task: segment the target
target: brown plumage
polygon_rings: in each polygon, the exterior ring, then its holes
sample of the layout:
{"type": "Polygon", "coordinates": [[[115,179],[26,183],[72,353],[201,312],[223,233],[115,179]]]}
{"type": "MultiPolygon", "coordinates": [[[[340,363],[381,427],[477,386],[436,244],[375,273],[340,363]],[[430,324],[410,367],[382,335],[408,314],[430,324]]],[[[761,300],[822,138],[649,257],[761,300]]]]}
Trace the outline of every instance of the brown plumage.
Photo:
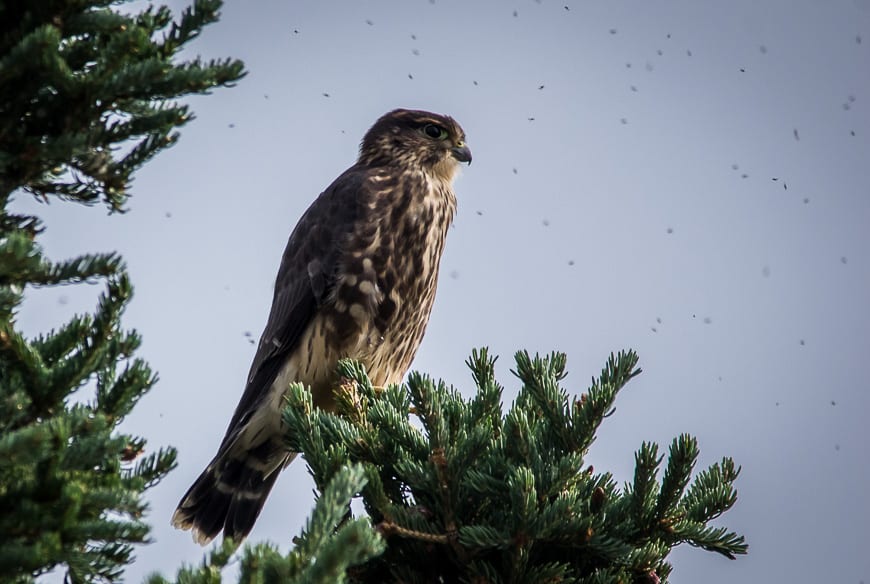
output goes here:
{"type": "Polygon", "coordinates": [[[205,545],[223,529],[224,535],[240,542],[250,532],[280,471],[296,456],[283,447],[281,413],[284,393],[291,382],[300,381],[311,387],[316,405],[331,408],[338,359],[350,357],[363,362],[375,386],[401,382],[422,340],[432,307],[443,246],[457,204],[451,185],[461,163],[472,161],[463,130],[452,118],[422,111],[398,109],[383,115],[363,137],[358,161],[335,180],[309,207],[289,237],[278,273],[271,311],[256,352],[244,391],[215,457],[182,498],[171,520],[175,528],[191,529],[195,540],[205,545]]]}

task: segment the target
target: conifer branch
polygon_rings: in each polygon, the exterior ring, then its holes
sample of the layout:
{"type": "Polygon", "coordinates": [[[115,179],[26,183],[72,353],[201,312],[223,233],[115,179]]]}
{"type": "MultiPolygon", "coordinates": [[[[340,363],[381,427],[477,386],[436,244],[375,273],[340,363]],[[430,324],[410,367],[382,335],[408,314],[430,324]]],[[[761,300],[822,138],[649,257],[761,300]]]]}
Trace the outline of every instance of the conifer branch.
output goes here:
{"type": "MultiPolygon", "coordinates": [[[[122,259],[115,253],[85,255],[55,263],[45,258],[37,240],[43,229],[38,218],[9,213],[6,207],[14,194],[31,193],[43,201],[52,196],[87,204],[102,200],[111,211],[123,211],[133,171],[177,139],[176,129],[193,118],[186,108],[169,100],[233,83],[245,73],[237,60],[175,62],[178,50],[217,17],[220,1],[197,1],[176,26],[169,47],[154,34],[173,23],[169,9],[147,9],[138,14],[116,10],[108,0],[77,0],[70,2],[0,2],[0,509],[0,575],[11,581],[25,582],[54,569],[65,571],[68,582],[117,582],[137,545],[148,541],[143,492],[158,482],[175,466],[175,451],[169,447],[146,453],[146,439],[117,432],[117,427],[157,379],[145,362],[133,356],[141,341],[136,333],[123,331],[119,320],[133,292],[122,259]],[[94,314],[78,315],[51,331],[29,339],[18,329],[15,316],[28,287],[78,284],[97,280],[106,285],[94,314]]],[[[211,558],[216,566],[230,555],[217,553],[211,558]]]]}
{"type": "Polygon", "coordinates": [[[147,9],[139,14],[125,14],[107,7],[112,3],[89,1],[70,3],[28,3],[28,7],[9,4],[0,5],[0,19],[4,24],[0,41],[0,129],[0,202],[5,203],[14,191],[21,189],[41,198],[51,195],[88,204],[101,200],[113,211],[123,211],[133,171],[178,138],[172,130],[191,120],[187,108],[169,101],[175,98],[233,84],[245,74],[240,60],[222,60],[173,62],[180,48],[198,35],[202,27],[217,20],[220,0],[198,0],[174,23],[167,9],[147,9]],[[170,30],[160,41],[156,34],[168,26],[170,30]]]}
{"type": "Polygon", "coordinates": [[[314,409],[308,390],[293,384],[284,417],[288,447],[301,450],[320,489],[341,469],[350,464],[362,464],[369,484],[360,492],[367,512],[388,544],[383,554],[352,570],[354,582],[427,581],[437,577],[445,581],[532,582],[545,574],[571,582],[665,582],[672,569],[665,559],[676,544],[686,543],[730,557],[747,552],[743,538],[723,528],[708,526],[707,521],[733,505],[735,472],[728,459],[690,480],[697,453],[696,440],[683,434],[672,443],[661,482],[656,476],[664,458],[655,444],[644,443],[636,454],[635,480],[620,491],[610,475],[585,468],[584,456],[598,426],[611,411],[618,391],[639,372],[633,351],[611,356],[599,379],[594,379],[584,398],[571,398],[561,384],[565,377],[565,356],[557,353],[544,357],[518,353],[516,373],[523,385],[513,406],[504,414],[501,409],[501,387],[494,381],[493,360],[485,350],[475,351],[467,362],[477,387],[475,395],[467,400],[458,391],[419,373],[409,375],[407,387],[373,388],[361,365],[351,361],[340,362],[335,414],[314,409]],[[411,424],[411,414],[418,417],[423,428],[411,424]]]}

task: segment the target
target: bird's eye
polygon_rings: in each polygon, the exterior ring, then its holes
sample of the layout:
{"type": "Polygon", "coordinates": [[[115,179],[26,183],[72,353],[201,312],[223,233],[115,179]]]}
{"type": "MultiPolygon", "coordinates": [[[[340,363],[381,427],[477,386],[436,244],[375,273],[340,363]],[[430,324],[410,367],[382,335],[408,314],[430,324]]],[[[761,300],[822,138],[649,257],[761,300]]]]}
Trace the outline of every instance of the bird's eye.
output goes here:
{"type": "Polygon", "coordinates": [[[433,139],[443,139],[447,138],[448,134],[446,130],[438,125],[432,124],[426,124],[422,129],[423,133],[429,137],[433,139]]]}

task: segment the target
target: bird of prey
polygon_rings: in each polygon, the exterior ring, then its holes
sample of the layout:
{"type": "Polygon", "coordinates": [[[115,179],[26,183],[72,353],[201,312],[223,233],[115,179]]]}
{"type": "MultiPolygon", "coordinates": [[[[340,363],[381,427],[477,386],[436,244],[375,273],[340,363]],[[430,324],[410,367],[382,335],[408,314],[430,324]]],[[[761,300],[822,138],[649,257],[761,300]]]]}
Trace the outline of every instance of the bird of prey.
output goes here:
{"type": "Polygon", "coordinates": [[[328,409],[333,406],[337,360],[350,357],[363,363],[374,385],[381,386],[401,382],[421,342],[433,304],[441,254],[456,207],[453,181],[462,162],[472,162],[463,129],[450,117],[422,111],[398,109],[381,116],[363,137],[357,162],[338,177],[307,209],[290,235],[278,272],[271,310],[248,375],[246,386],[215,457],[183,496],[171,520],[175,527],[191,531],[196,542],[205,545],[223,530],[225,537],[241,542],[251,530],[280,471],[296,457],[284,447],[281,415],[284,393],[293,381],[310,386],[315,406],[328,409]]]}

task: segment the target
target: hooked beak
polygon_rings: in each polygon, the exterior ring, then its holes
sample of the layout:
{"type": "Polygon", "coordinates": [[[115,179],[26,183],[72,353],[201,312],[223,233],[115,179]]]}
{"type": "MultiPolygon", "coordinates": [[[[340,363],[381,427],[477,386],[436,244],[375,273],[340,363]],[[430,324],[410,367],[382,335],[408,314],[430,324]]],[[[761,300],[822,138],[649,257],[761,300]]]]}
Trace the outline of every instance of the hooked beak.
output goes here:
{"type": "Polygon", "coordinates": [[[472,160],[472,155],[470,149],[463,143],[461,143],[455,147],[450,150],[454,158],[461,162],[466,162],[470,164],[472,160]]]}

